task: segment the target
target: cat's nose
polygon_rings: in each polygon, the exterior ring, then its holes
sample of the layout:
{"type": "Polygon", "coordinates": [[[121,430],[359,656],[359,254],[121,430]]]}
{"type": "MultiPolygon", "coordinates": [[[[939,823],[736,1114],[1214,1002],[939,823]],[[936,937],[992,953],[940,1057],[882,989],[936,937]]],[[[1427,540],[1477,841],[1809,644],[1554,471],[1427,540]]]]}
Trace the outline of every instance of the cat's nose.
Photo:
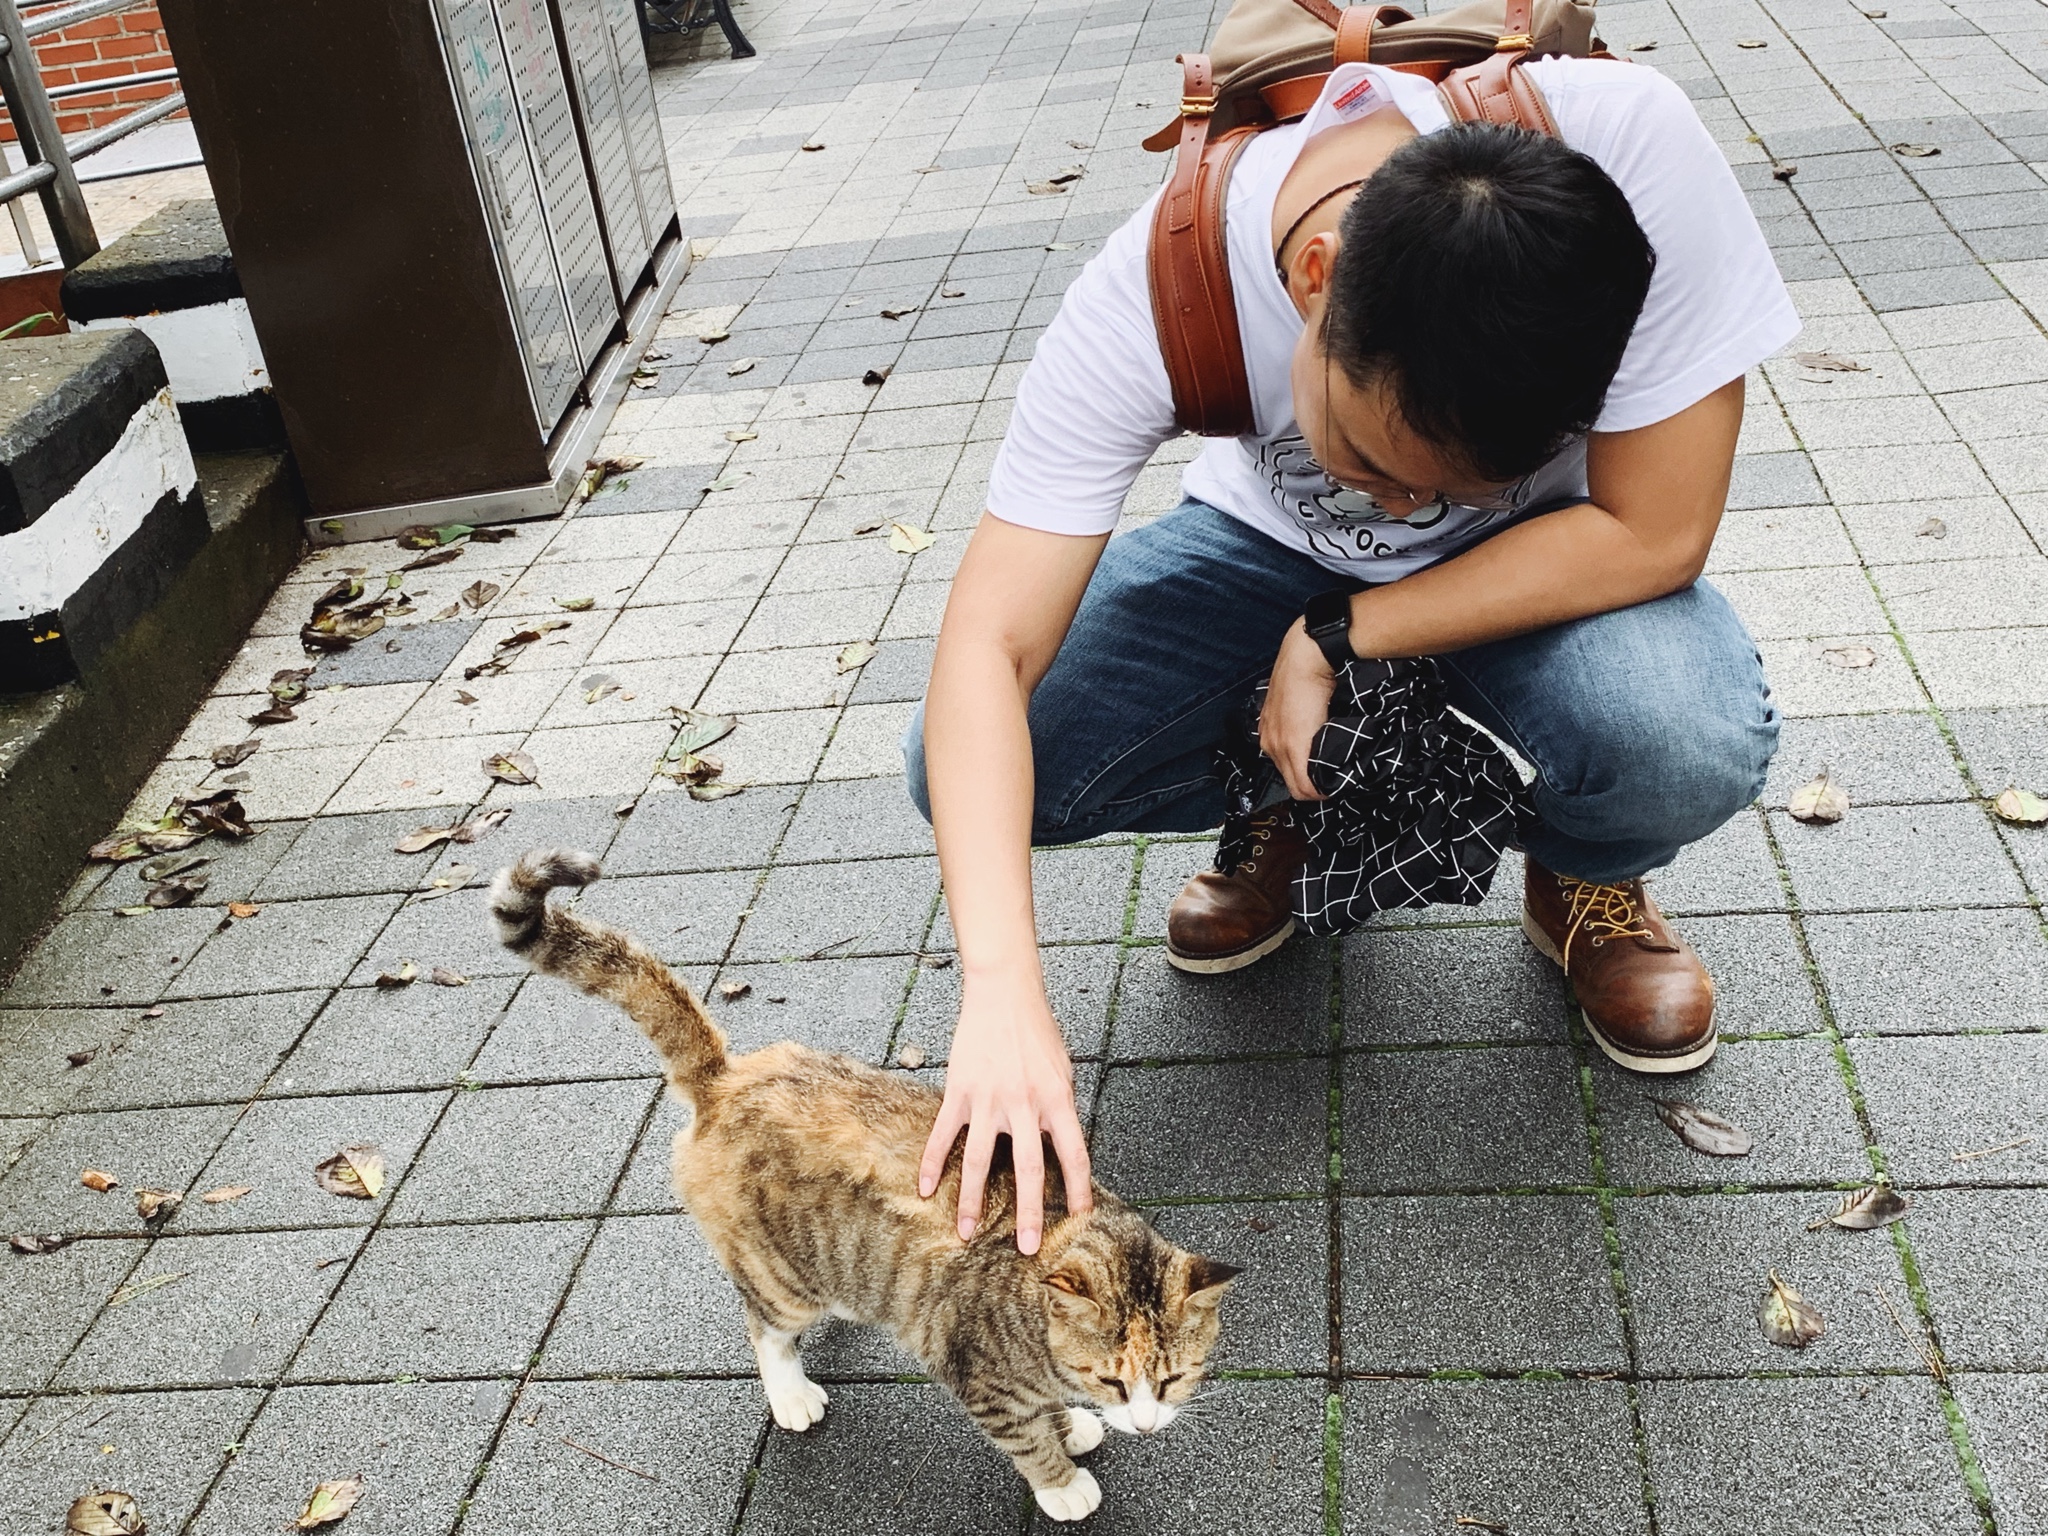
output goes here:
{"type": "Polygon", "coordinates": [[[1154,1434],[1160,1425],[1159,1405],[1148,1383],[1141,1382],[1131,1396],[1129,1407],[1133,1427],[1139,1434],[1154,1434]]]}

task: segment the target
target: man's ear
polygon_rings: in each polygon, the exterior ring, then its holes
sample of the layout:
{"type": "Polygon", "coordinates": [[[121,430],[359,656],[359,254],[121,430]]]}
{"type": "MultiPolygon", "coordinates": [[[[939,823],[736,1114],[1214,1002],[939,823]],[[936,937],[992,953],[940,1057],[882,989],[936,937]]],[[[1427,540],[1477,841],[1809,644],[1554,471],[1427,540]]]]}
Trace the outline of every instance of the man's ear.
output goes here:
{"type": "Polygon", "coordinates": [[[1072,1270],[1060,1268],[1045,1276],[1043,1280],[1050,1301],[1055,1310],[1072,1319],[1081,1320],[1098,1310],[1097,1303],[1091,1292],[1086,1277],[1072,1270]]]}
{"type": "Polygon", "coordinates": [[[1305,315],[1316,300],[1327,301],[1332,275],[1342,238],[1333,231],[1323,231],[1309,238],[1297,248],[1290,263],[1287,284],[1290,295],[1305,315]]]}
{"type": "Polygon", "coordinates": [[[1188,1292],[1185,1304],[1190,1307],[1214,1307],[1218,1305],[1227,1289],[1242,1272],[1239,1268],[1196,1254],[1191,1259],[1188,1276],[1188,1292]]]}

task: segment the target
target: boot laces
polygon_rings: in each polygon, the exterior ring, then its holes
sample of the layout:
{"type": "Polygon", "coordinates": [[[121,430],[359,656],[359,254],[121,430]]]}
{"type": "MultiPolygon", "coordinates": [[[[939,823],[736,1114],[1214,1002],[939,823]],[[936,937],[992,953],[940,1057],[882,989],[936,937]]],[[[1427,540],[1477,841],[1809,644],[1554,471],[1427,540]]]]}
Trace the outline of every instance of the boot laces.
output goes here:
{"type": "Polygon", "coordinates": [[[1280,824],[1279,817],[1270,815],[1252,819],[1247,829],[1247,834],[1254,846],[1249,856],[1240,863],[1237,871],[1246,874],[1256,874],[1258,858],[1266,851],[1268,843],[1280,824]]]}
{"type": "Polygon", "coordinates": [[[1655,938],[1639,900],[1638,889],[1634,882],[1627,884],[1600,884],[1562,875],[1556,877],[1567,903],[1567,929],[1563,951],[1563,965],[1568,971],[1572,945],[1582,929],[1596,948],[1610,939],[1655,938]]]}

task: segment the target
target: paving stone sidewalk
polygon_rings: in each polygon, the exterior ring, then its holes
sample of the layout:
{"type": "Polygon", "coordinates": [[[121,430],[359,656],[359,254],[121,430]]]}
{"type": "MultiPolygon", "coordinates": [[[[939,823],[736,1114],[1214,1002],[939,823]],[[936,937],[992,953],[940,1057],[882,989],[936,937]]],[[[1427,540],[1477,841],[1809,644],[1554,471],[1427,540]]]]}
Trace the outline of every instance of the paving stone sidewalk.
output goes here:
{"type": "MultiPolygon", "coordinates": [[[[89,875],[0,1001],[0,1230],[84,1233],[58,1253],[0,1259],[0,1530],[54,1533],[78,1493],[126,1487],[161,1534],[276,1531],[318,1480],[361,1471],[370,1489],[344,1530],[381,1533],[1022,1532],[1036,1523],[1020,1484],[943,1396],[872,1338],[828,1328],[808,1348],[834,1406],[813,1434],[769,1431],[730,1293],[665,1188],[672,1110],[630,1025],[511,964],[485,932],[480,881],[524,846],[569,842],[603,856],[609,877],[583,898],[708,983],[752,983],[721,1011],[743,1047],[790,1035],[886,1063],[912,1045],[941,1062],[957,991],[930,837],[904,801],[897,750],[1018,376],[1065,285],[1162,171],[1135,143],[1173,108],[1176,52],[1207,34],[1206,0],[754,1],[740,10],[761,57],[735,65],[708,40],[656,46],[677,191],[701,255],[668,326],[659,382],[624,405],[607,451],[647,460],[570,517],[405,578],[415,620],[319,665],[310,702],[227,775],[204,754],[242,737],[315,594],[351,565],[377,577],[407,557],[384,544],[309,557],[136,805],[149,813],[189,785],[236,783],[261,835],[220,847],[199,906],[134,916],[135,870],[89,875]],[[721,754],[742,795],[703,805],[652,775],[674,704],[742,714],[721,754]],[[368,1204],[316,1191],[313,1161],[365,1140],[385,1149],[391,1184],[368,1204]],[[404,857],[401,834],[488,806],[513,813],[485,842],[404,857]],[[545,616],[568,619],[496,676],[464,677],[506,635],[545,616]],[[374,986],[407,958],[466,974],[466,988],[374,986]],[[538,786],[492,785],[479,761],[516,748],[538,763],[538,786]],[[131,1214],[140,1186],[189,1194],[160,1232],[131,1214]],[[426,621],[478,580],[499,589],[480,608],[426,621]],[[1024,183],[1079,162],[1087,177],[1048,197],[1024,183]],[[914,557],[886,542],[890,521],[934,535],[914,557]]],[[[1048,977],[1076,1054],[1100,1172],[1178,1238],[1245,1267],[1207,1407],[1158,1440],[1103,1448],[1100,1529],[1125,1533],[2048,1534],[2048,833],[1999,826],[1985,801],[2013,779],[2048,791],[2048,10],[2031,0],[1632,0],[1603,9],[1608,40],[1682,83],[1737,168],[1809,322],[1799,345],[1864,365],[1830,374],[1778,357],[1756,373],[1714,577],[1753,626],[1789,720],[1764,798],[1660,878],[1658,892],[1714,966],[1729,1041],[1710,1068],[1671,1087],[1749,1127],[1757,1150],[1738,1163],[1688,1153],[1655,1118],[1648,1084],[1609,1069],[1514,924],[1515,867],[1481,908],[1400,913],[1341,943],[1298,941],[1248,976],[1190,982],[1160,963],[1164,902],[1210,851],[1203,840],[1113,841],[1038,856],[1048,977]],[[1829,1331],[1798,1355],[1763,1343],[1752,1310],[1771,1267],[1819,1306],[1829,1331]],[[1917,1195],[1906,1223],[1871,1235],[1808,1226],[1879,1169],[1917,1195]],[[1856,803],[1836,827],[1790,821],[1788,792],[1827,764],[1856,803]]],[[[1133,521],[1172,504],[1183,441],[1142,476],[1133,521]]]]}

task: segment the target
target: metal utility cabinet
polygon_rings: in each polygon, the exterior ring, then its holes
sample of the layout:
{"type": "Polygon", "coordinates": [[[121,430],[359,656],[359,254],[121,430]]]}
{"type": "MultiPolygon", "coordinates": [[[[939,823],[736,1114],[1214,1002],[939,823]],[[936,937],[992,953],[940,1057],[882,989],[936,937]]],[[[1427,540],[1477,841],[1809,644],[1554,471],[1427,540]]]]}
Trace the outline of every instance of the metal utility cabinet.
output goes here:
{"type": "Polygon", "coordinates": [[[503,521],[557,512],[572,490],[686,262],[633,0],[161,0],[161,7],[247,301],[314,515],[307,526],[317,541],[384,537],[412,523],[503,521]]]}

